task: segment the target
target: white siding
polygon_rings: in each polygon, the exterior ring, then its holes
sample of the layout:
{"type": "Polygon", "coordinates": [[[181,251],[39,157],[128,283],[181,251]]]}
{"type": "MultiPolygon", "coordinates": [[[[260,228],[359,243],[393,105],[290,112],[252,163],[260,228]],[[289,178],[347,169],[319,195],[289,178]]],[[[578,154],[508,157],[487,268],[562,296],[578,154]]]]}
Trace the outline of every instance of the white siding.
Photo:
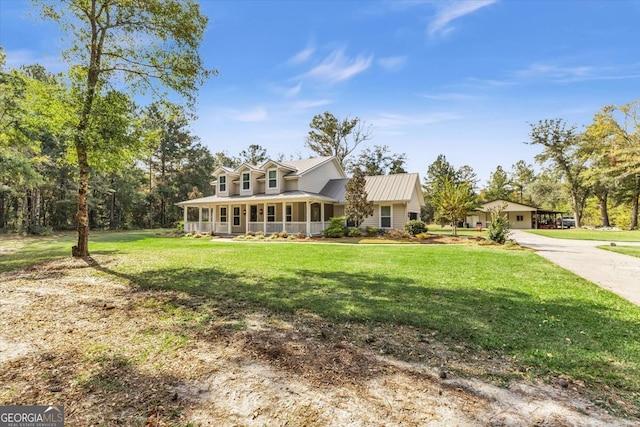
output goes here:
{"type": "Polygon", "coordinates": [[[298,189],[298,179],[293,179],[291,180],[284,180],[284,190],[282,191],[297,191],[298,189]]]}
{"type": "Polygon", "coordinates": [[[509,212],[508,218],[511,228],[516,229],[530,229],[532,226],[532,213],[527,211],[523,211],[521,212],[509,212]],[[517,221],[517,216],[520,216],[524,219],[521,221],[517,221]]]}
{"type": "Polygon", "coordinates": [[[408,220],[408,215],[405,204],[393,204],[392,207],[392,228],[397,229],[404,230],[404,225],[408,220]]]}

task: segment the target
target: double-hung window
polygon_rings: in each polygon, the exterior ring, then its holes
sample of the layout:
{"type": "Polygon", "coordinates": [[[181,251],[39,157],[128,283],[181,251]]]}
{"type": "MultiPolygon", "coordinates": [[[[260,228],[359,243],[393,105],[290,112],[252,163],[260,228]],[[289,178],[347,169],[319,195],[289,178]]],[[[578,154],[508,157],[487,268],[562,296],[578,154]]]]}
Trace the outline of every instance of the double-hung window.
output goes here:
{"type": "Polygon", "coordinates": [[[270,189],[274,189],[278,188],[277,171],[276,169],[272,169],[268,170],[268,188],[270,189]]]}
{"type": "Polygon", "coordinates": [[[227,223],[227,207],[220,207],[220,222],[223,223],[227,223]]]}
{"type": "Polygon", "coordinates": [[[225,175],[220,175],[218,178],[218,191],[221,193],[226,192],[226,180],[227,176],[225,175]]]}
{"type": "Polygon", "coordinates": [[[246,172],[242,173],[242,189],[245,190],[250,190],[251,188],[251,176],[249,172],[246,172]]]}
{"type": "Polygon", "coordinates": [[[286,222],[292,222],[292,206],[291,204],[287,204],[286,207],[286,222]]]}
{"type": "Polygon", "coordinates": [[[275,205],[268,205],[267,208],[267,222],[275,222],[276,218],[275,211],[275,205]]]}
{"type": "Polygon", "coordinates": [[[240,226],[241,224],[240,211],[240,207],[234,207],[233,210],[233,225],[236,226],[240,226]]]}
{"type": "Polygon", "coordinates": [[[391,206],[381,206],[380,209],[380,227],[383,228],[391,228],[392,224],[391,211],[391,206]]]}

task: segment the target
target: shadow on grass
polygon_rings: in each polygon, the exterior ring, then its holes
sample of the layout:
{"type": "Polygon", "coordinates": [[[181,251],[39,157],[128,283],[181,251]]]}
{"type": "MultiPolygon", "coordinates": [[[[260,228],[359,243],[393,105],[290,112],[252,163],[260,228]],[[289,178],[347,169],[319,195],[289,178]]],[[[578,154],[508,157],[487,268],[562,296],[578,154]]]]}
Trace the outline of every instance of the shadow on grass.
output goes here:
{"type": "Polygon", "coordinates": [[[348,323],[375,323],[391,325],[406,325],[427,331],[436,330],[450,344],[465,344],[479,351],[494,351],[514,357],[523,369],[544,375],[568,375],[573,378],[620,388],[635,395],[634,400],[639,401],[640,381],[636,374],[640,368],[640,319],[623,319],[617,308],[569,298],[549,300],[543,303],[528,294],[505,288],[489,290],[435,286],[426,279],[420,282],[385,274],[351,273],[299,270],[264,277],[257,274],[229,274],[214,268],[183,268],[154,270],[135,274],[117,272],[94,263],[94,268],[125,279],[138,288],[181,292],[204,299],[217,306],[232,305],[240,317],[261,310],[288,313],[304,312],[321,317],[325,322],[348,323]]]}

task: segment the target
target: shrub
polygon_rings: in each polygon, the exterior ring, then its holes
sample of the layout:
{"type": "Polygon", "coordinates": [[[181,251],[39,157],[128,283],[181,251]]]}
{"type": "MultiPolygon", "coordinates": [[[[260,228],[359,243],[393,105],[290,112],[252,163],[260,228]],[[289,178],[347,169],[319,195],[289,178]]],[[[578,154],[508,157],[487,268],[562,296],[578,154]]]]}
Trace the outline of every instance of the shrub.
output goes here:
{"type": "Polygon", "coordinates": [[[350,237],[360,237],[362,236],[362,232],[359,228],[355,227],[354,227],[350,229],[349,228],[348,235],[350,237]]]}
{"type": "Polygon", "coordinates": [[[324,237],[335,238],[344,237],[346,230],[346,226],[344,225],[345,219],[344,215],[341,217],[334,217],[330,218],[330,223],[328,228],[324,232],[324,237]]]}
{"type": "Polygon", "coordinates": [[[264,238],[264,232],[262,231],[257,231],[255,234],[256,237],[261,238],[261,237],[264,238]]]}
{"type": "Polygon", "coordinates": [[[404,229],[409,235],[414,236],[423,233],[428,232],[426,223],[420,220],[412,220],[404,223],[404,229]]]}
{"type": "Polygon", "coordinates": [[[246,234],[246,236],[255,236],[255,233],[252,231],[247,231],[246,234]]]}
{"type": "Polygon", "coordinates": [[[405,238],[409,236],[405,231],[397,229],[388,229],[385,234],[389,238],[394,239],[398,239],[405,238]]]}
{"type": "Polygon", "coordinates": [[[379,231],[377,227],[371,226],[367,226],[365,229],[367,236],[373,236],[377,235],[379,231]]]}
{"type": "Polygon", "coordinates": [[[278,237],[283,239],[287,239],[289,235],[288,234],[286,230],[285,230],[278,232],[278,237]]]}
{"type": "Polygon", "coordinates": [[[488,236],[489,240],[499,244],[504,244],[508,238],[511,233],[510,226],[507,216],[503,214],[501,210],[499,210],[490,213],[492,218],[488,230],[488,236]]]}
{"type": "Polygon", "coordinates": [[[183,221],[179,221],[176,227],[178,232],[184,232],[184,223],[183,221]]]}
{"type": "Polygon", "coordinates": [[[298,232],[297,234],[296,232],[295,238],[299,239],[303,239],[307,236],[304,235],[306,234],[302,232],[298,232]]]}
{"type": "Polygon", "coordinates": [[[424,232],[425,233],[420,233],[414,236],[420,240],[426,240],[430,238],[430,235],[428,233],[424,232]]]}

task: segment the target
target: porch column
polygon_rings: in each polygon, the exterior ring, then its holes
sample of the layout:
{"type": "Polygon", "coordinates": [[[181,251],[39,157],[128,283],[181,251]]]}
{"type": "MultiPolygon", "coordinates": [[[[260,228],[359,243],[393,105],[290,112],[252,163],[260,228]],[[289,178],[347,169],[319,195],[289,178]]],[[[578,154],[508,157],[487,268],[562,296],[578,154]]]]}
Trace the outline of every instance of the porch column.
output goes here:
{"type": "Polygon", "coordinates": [[[322,228],[324,231],[325,227],[325,204],[323,201],[321,204],[321,220],[322,228]]]}
{"type": "Polygon", "coordinates": [[[210,211],[212,226],[211,228],[212,234],[215,234],[216,230],[216,216],[217,206],[213,206],[210,211]]]}
{"type": "Polygon", "coordinates": [[[198,226],[198,231],[201,232],[202,230],[202,206],[199,206],[198,226]]]}
{"type": "Polygon", "coordinates": [[[233,214],[231,210],[231,206],[229,203],[227,206],[227,234],[231,234],[231,227],[233,219],[233,214]]]}
{"type": "Polygon", "coordinates": [[[311,236],[311,210],[310,208],[311,204],[309,200],[307,200],[306,203],[306,234],[307,236],[311,236]]]}
{"type": "Polygon", "coordinates": [[[262,230],[265,235],[266,235],[267,222],[267,207],[266,203],[263,203],[263,228],[262,230]]]}
{"type": "Polygon", "coordinates": [[[250,211],[248,203],[245,203],[243,212],[242,213],[242,217],[244,218],[245,226],[245,235],[249,230],[250,211]]]}
{"type": "Polygon", "coordinates": [[[286,202],[282,202],[282,230],[285,231],[286,229],[286,202]]]}
{"type": "Polygon", "coordinates": [[[187,227],[188,213],[188,206],[184,206],[183,216],[184,218],[183,222],[184,226],[184,231],[186,232],[188,231],[187,227]]]}

